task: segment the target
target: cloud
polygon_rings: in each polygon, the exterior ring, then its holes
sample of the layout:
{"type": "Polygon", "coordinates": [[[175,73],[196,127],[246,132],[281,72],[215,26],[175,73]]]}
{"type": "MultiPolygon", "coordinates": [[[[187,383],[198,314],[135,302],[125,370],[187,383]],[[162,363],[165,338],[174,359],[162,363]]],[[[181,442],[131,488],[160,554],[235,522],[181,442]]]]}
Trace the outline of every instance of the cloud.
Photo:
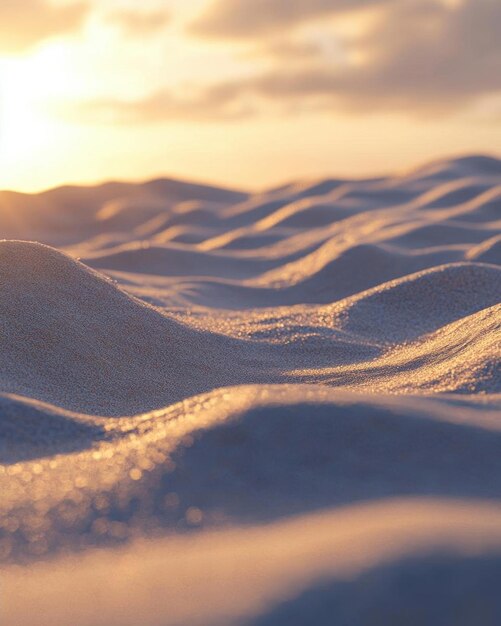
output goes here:
{"type": "Polygon", "coordinates": [[[201,36],[219,38],[243,38],[254,37],[273,32],[282,31],[286,28],[308,20],[319,18],[326,15],[352,11],[363,8],[406,2],[406,0],[215,0],[203,14],[191,24],[190,33],[201,36]]]}
{"type": "Polygon", "coordinates": [[[246,55],[249,57],[267,57],[281,61],[292,61],[300,63],[308,63],[313,59],[321,57],[324,52],[322,45],[318,41],[304,40],[294,40],[278,37],[280,38],[270,38],[265,45],[260,46],[246,55]]]}
{"type": "MultiPolygon", "coordinates": [[[[497,0],[465,0],[461,3],[448,3],[437,0],[399,0],[399,4],[386,5],[370,30],[345,41],[348,54],[362,59],[362,62],[341,64],[327,60],[314,60],[306,67],[287,60],[273,70],[258,77],[233,83],[234,98],[243,97],[250,93],[289,104],[293,102],[336,110],[340,107],[359,110],[402,110],[413,113],[454,111],[482,96],[486,96],[501,90],[501,38],[498,33],[501,22],[501,2],[497,0]]],[[[332,8],[346,4],[337,2],[323,2],[332,8]]],[[[311,9],[309,0],[302,3],[311,9]]]]}
{"type": "Polygon", "coordinates": [[[198,121],[205,122],[238,120],[253,114],[255,110],[248,103],[239,101],[237,88],[232,84],[221,84],[206,89],[183,94],[174,93],[169,90],[162,90],[147,97],[139,100],[99,99],[87,102],[73,103],[67,103],[57,108],[60,114],[72,121],[102,124],[151,124],[174,121],[198,121]]]}
{"type": "Polygon", "coordinates": [[[143,37],[162,30],[170,21],[170,16],[168,12],[164,10],[152,11],[146,12],[142,11],[128,10],[123,9],[111,12],[106,17],[107,21],[121,28],[126,35],[138,37],[143,37]]]}
{"type": "MultiPolygon", "coordinates": [[[[340,73],[318,74],[318,91],[330,90],[345,100],[351,106],[393,106],[397,108],[451,110],[458,109],[476,99],[501,89],[501,39],[498,34],[501,21],[501,3],[497,0],[469,0],[455,6],[429,0],[408,0],[386,11],[377,26],[352,44],[367,61],[360,66],[346,69],[340,73]]],[[[301,90],[299,81],[296,86],[301,90]]]]}
{"type": "MultiPolygon", "coordinates": [[[[174,119],[219,120],[232,119],[280,107],[285,111],[312,110],[364,112],[383,111],[398,111],[413,115],[443,115],[457,112],[483,99],[501,93],[501,39],[498,34],[501,21],[501,2],[497,0],[466,0],[454,3],[436,0],[399,0],[399,2],[383,9],[369,30],[351,36],[344,41],[348,59],[356,57],[357,63],[312,54],[298,62],[294,53],[287,55],[287,46],[280,42],[285,54],[270,53],[271,69],[248,77],[221,82],[182,98],[174,92],[163,92],[134,103],[114,102],[88,103],[88,111],[107,111],[108,119],[142,122],[168,121],[174,119]]],[[[309,6],[312,0],[304,0],[303,4],[309,6]]]]}
{"type": "Polygon", "coordinates": [[[79,30],[88,14],[90,6],[85,2],[79,2],[71,5],[57,6],[42,0],[1,0],[0,5],[0,54],[14,54],[24,52],[43,41],[52,37],[68,34],[79,30]]]}

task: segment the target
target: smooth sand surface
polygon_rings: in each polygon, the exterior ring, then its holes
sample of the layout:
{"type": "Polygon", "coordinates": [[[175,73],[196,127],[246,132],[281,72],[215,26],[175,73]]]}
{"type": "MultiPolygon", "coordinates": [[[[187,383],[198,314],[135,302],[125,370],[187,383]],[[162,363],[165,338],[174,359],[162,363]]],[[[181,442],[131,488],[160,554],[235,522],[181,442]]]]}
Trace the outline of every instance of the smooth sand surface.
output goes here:
{"type": "Polygon", "coordinates": [[[168,180],[62,188],[35,195],[0,192],[0,337],[0,624],[7,626],[245,626],[497,625],[501,623],[501,366],[501,161],[479,156],[437,162],[383,179],[302,181],[256,194],[168,180]]]}

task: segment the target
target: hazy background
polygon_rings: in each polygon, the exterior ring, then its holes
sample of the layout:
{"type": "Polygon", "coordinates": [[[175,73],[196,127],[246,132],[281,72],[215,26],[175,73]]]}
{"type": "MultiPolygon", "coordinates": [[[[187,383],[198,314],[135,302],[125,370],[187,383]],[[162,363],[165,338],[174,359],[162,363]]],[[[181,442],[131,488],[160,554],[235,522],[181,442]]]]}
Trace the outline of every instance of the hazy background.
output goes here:
{"type": "Polygon", "coordinates": [[[258,187],[300,177],[330,173],[358,175],[411,166],[420,161],[450,153],[497,151],[501,145],[501,4],[499,0],[93,0],[78,2],[38,0],[2,0],[0,7],[0,188],[34,190],[66,182],[91,182],[112,178],[140,179],[161,174],[205,180],[239,186],[258,187]]]}

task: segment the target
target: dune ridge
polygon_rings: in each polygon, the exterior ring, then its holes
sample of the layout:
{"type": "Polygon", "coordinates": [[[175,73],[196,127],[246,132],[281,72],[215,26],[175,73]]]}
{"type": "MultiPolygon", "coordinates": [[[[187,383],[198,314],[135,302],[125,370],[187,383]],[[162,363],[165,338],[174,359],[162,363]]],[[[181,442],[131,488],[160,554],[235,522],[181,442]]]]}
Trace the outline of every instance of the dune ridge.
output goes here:
{"type": "Polygon", "coordinates": [[[136,626],[139,614],[145,626],[331,624],[380,626],[397,616],[401,623],[456,625],[459,605],[468,625],[498,626],[501,614],[493,582],[500,570],[499,500],[501,496],[501,161],[493,157],[471,156],[432,163],[408,172],[369,180],[303,180],[255,193],[163,179],[142,183],[109,183],[92,187],[66,187],[35,195],[0,192],[0,322],[0,561],[9,593],[0,613],[2,624],[24,626],[34,624],[21,597],[27,597],[41,616],[37,626],[136,626]],[[130,614],[118,608],[128,587],[120,573],[115,591],[99,595],[95,610],[89,610],[87,591],[112,575],[112,562],[125,563],[138,587],[127,590],[130,614]],[[46,579],[76,598],[73,609],[64,608],[53,591],[43,594],[46,579]],[[160,575],[171,603],[148,604],[145,599],[158,592],[160,575]],[[183,589],[196,589],[200,602],[184,602],[183,589]],[[433,598],[426,608],[417,600],[424,594],[433,598]],[[485,613],[467,611],[482,604],[485,613]]]}

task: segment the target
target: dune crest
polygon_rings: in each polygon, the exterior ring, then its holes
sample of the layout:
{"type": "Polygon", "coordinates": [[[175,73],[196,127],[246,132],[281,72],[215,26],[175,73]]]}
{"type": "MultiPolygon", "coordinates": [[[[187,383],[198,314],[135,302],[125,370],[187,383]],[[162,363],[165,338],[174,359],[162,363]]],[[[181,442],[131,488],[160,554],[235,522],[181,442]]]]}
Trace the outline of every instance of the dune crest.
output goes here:
{"type": "Polygon", "coordinates": [[[126,294],[110,279],[90,269],[61,252],[41,244],[17,241],[0,241],[0,279],[2,286],[0,297],[1,350],[4,358],[0,367],[0,391],[34,398],[76,411],[123,415],[170,403],[191,394],[198,377],[201,390],[217,385],[217,363],[210,372],[207,365],[213,340],[205,333],[187,328],[144,303],[126,294]],[[192,343],[206,348],[206,357],[197,359],[191,349],[192,343]]]}

